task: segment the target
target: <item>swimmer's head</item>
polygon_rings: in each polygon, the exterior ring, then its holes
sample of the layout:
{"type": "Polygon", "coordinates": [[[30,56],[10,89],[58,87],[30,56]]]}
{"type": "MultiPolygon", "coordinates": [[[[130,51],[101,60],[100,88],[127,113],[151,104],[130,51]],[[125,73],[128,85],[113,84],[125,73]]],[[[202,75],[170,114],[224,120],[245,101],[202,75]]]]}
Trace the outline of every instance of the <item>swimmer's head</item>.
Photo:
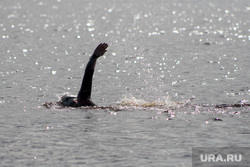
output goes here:
{"type": "Polygon", "coordinates": [[[61,98],[60,103],[64,106],[70,106],[75,107],[77,103],[76,101],[76,97],[73,97],[65,95],[61,98]]]}

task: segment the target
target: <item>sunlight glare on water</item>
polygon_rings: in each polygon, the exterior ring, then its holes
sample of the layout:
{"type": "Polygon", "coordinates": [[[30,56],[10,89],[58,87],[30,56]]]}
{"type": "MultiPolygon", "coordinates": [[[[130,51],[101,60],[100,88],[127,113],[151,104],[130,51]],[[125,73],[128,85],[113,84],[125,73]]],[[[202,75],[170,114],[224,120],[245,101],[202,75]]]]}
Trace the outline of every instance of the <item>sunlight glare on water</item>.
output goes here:
{"type": "Polygon", "coordinates": [[[243,106],[249,103],[250,88],[249,83],[250,42],[249,29],[249,0],[208,1],[204,0],[169,1],[157,0],[116,1],[118,0],[88,1],[77,0],[73,1],[61,0],[48,1],[44,0],[2,0],[0,4],[0,93],[0,149],[0,167],[25,166],[170,166],[192,166],[192,147],[249,147],[249,106],[243,106]],[[98,59],[93,80],[92,99],[99,107],[84,107],[78,108],[62,107],[56,103],[65,94],[77,96],[86,64],[97,44],[106,42],[110,45],[104,56],[98,59]]]}

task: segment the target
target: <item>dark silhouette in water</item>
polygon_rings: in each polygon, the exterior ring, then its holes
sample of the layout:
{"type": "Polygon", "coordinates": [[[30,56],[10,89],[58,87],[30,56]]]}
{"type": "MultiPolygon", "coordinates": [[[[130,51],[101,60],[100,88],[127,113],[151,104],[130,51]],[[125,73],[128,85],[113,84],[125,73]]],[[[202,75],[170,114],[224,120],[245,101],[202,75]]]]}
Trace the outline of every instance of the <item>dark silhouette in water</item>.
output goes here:
{"type": "Polygon", "coordinates": [[[91,56],[87,65],[85,71],[82,82],[80,90],[77,97],[73,97],[69,96],[66,95],[61,98],[60,104],[61,104],[64,106],[76,107],[85,106],[96,106],[96,105],[91,99],[92,81],[95,67],[97,59],[103,55],[104,55],[107,50],[108,44],[104,43],[100,43],[94,51],[93,55],[91,56]]]}

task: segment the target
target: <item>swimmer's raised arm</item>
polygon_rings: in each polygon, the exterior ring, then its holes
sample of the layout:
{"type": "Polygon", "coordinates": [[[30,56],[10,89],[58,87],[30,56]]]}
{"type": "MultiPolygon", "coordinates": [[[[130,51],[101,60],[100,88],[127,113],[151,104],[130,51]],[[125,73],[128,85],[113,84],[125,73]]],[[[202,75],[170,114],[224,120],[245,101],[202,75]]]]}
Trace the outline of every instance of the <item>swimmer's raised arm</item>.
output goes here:
{"type": "Polygon", "coordinates": [[[108,44],[104,43],[102,43],[98,45],[94,51],[93,55],[91,56],[89,61],[87,64],[83,78],[81,87],[77,97],[78,105],[79,106],[95,106],[91,99],[92,81],[93,76],[96,63],[97,59],[98,58],[105,54],[106,50],[108,46],[108,44]]]}
{"type": "Polygon", "coordinates": [[[84,75],[82,81],[81,87],[78,93],[78,95],[77,97],[63,96],[61,100],[62,105],[67,106],[75,107],[86,106],[96,106],[96,104],[91,100],[92,82],[94,71],[97,59],[98,58],[105,54],[107,47],[108,49],[108,44],[104,43],[100,43],[96,48],[94,51],[87,64],[84,75]]]}

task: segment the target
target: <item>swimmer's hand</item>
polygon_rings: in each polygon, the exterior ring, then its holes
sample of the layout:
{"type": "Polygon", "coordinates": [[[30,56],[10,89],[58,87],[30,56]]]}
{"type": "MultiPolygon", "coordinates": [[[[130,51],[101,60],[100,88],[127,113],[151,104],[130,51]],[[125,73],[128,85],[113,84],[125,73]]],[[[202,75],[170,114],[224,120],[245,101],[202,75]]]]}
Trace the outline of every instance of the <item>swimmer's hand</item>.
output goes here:
{"type": "Polygon", "coordinates": [[[107,50],[106,50],[108,46],[108,44],[104,43],[102,43],[98,45],[94,52],[92,57],[94,58],[98,58],[103,55],[104,55],[107,50]]]}

